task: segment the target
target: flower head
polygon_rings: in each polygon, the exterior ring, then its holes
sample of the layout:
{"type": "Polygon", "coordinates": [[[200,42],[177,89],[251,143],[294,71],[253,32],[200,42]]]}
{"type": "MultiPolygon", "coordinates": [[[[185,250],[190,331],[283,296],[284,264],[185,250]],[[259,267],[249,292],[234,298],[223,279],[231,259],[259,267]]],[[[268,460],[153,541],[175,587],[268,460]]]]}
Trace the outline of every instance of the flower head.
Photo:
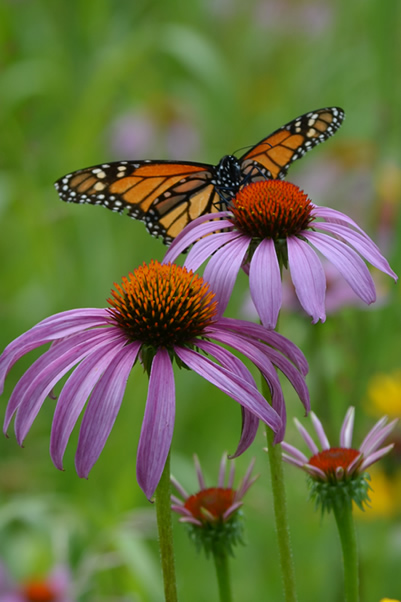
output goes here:
{"type": "Polygon", "coordinates": [[[380,447],[396,424],[396,419],[387,424],[387,416],[380,419],[367,435],[358,449],[351,448],[353,431],[355,409],[351,406],[347,412],[340,433],[339,447],[331,447],[322,425],[316,415],[312,411],[310,414],[313,425],[320,444],[321,451],[303,426],[295,419],[297,428],[313,455],[309,458],[302,452],[286,442],[282,442],[283,457],[285,461],[302,469],[310,475],[312,496],[317,503],[322,505],[322,510],[330,510],[335,500],[339,498],[347,502],[354,500],[361,509],[369,500],[368,492],[369,488],[368,475],[364,472],[367,468],[376,462],[393,448],[394,444],[390,444],[384,447],[380,447]]]}
{"type": "Polygon", "coordinates": [[[326,277],[315,248],[334,265],[358,296],[368,305],[376,299],[374,282],[362,257],[379,269],[396,279],[396,275],[371,239],[351,218],[335,210],[314,205],[303,191],[289,182],[278,180],[265,180],[245,185],[232,201],[228,211],[198,218],[179,235],[166,254],[165,261],[172,261],[184,250],[193,244],[185,262],[186,268],[195,270],[209,258],[204,275],[219,298],[219,312],[224,311],[232,291],[238,272],[241,267],[248,273],[251,296],[263,324],[270,329],[275,327],[282,300],[281,269],[288,266],[299,302],[315,323],[326,318],[325,306],[326,277]]]}
{"type": "Polygon", "coordinates": [[[49,349],[33,363],[16,385],[7,406],[4,427],[5,433],[14,415],[17,441],[22,444],[40,408],[59,380],[73,368],[58,397],[51,433],[50,453],[56,468],[63,469],[63,456],[71,433],[87,401],[87,405],[81,424],[75,463],[79,476],[86,477],[101,453],[117,416],[131,369],[137,360],[141,361],[149,375],[149,386],[137,457],[137,480],[148,498],[153,495],[163,470],[172,439],[175,414],[175,395],[173,361],[196,372],[242,405],[242,432],[236,455],[246,450],[255,437],[259,419],[265,422],[276,434],[277,442],[283,438],[285,426],[285,409],[283,393],[275,368],[281,370],[293,385],[305,407],[309,409],[309,398],[304,379],[308,364],[299,349],[284,337],[247,322],[217,317],[217,300],[203,279],[182,267],[151,262],[138,268],[113,291],[109,309],[77,309],[54,315],[44,320],[12,342],[0,357],[0,394],[7,374],[15,362],[28,352],[46,343],[52,343],[49,349]],[[271,406],[259,392],[250,371],[239,358],[220,344],[241,352],[256,365],[269,385],[272,401],[271,406]]]}
{"type": "Polygon", "coordinates": [[[242,541],[242,525],[240,509],[243,503],[242,499],[258,476],[251,477],[254,461],[252,460],[247,471],[238,488],[233,490],[235,472],[234,463],[231,464],[226,485],[225,478],[227,455],[223,454],[219,472],[217,487],[207,487],[198,458],[194,456],[195,465],[200,489],[196,494],[189,495],[176,479],[172,477],[172,482],[183,500],[173,495],[172,500],[172,510],[181,515],[179,521],[188,524],[191,537],[199,547],[204,547],[207,554],[217,545],[223,545],[232,555],[232,546],[242,541]]]}
{"type": "Polygon", "coordinates": [[[44,577],[34,577],[27,579],[21,583],[15,583],[3,565],[0,566],[0,602],[70,602],[71,598],[69,592],[71,585],[71,578],[69,573],[64,566],[55,567],[52,572],[44,577]]]}

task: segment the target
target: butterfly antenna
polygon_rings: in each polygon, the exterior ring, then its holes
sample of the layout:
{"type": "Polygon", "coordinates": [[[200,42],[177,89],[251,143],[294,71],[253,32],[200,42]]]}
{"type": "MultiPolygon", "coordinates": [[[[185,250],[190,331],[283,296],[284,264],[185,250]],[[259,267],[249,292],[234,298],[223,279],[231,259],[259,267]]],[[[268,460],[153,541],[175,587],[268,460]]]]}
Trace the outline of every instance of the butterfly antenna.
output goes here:
{"type": "MultiPolygon", "coordinates": [[[[234,155],[242,151],[251,149],[255,146],[253,145],[248,145],[246,146],[245,146],[235,150],[233,154],[234,155]]],[[[272,148],[274,147],[268,142],[264,142],[260,144],[261,147],[264,143],[264,145],[268,145],[271,149],[272,148]]]]}

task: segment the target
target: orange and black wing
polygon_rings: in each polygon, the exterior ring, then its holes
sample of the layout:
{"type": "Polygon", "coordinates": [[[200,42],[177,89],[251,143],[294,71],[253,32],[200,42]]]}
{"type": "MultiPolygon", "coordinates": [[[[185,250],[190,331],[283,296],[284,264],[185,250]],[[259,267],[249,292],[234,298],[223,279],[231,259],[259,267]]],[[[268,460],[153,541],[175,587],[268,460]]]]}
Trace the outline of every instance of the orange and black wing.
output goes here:
{"type": "Polygon", "coordinates": [[[309,112],[289,122],[262,140],[240,158],[241,171],[245,178],[252,181],[261,177],[276,179],[284,178],[291,163],[298,159],[315,146],[326,140],[334,134],[341,125],[345,116],[344,111],[337,107],[330,107],[309,112]]]}
{"type": "Polygon", "coordinates": [[[127,213],[130,217],[144,221],[148,230],[152,235],[161,236],[166,244],[170,243],[188,223],[201,215],[218,211],[220,206],[220,199],[212,182],[214,166],[192,162],[146,161],[121,161],[96,166],[80,170],[67,175],[57,181],[55,186],[61,199],[67,202],[84,203],[104,206],[115,212],[127,213]]]}

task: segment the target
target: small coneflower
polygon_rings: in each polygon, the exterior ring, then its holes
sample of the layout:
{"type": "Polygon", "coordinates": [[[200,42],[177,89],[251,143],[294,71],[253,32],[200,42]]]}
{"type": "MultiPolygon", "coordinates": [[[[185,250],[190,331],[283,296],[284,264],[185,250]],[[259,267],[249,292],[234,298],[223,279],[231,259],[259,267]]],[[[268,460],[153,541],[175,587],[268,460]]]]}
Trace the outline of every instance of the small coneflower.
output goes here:
{"type": "Polygon", "coordinates": [[[222,460],[220,464],[217,487],[207,487],[205,480],[198,458],[194,456],[195,465],[200,489],[194,494],[190,495],[174,477],[170,478],[172,482],[182,499],[172,494],[172,510],[181,515],[179,521],[186,523],[190,538],[195,544],[198,551],[203,549],[207,557],[211,555],[214,561],[220,596],[219,600],[232,600],[230,574],[228,560],[229,556],[234,556],[233,549],[236,545],[243,542],[243,516],[241,508],[243,503],[243,497],[259,476],[251,476],[254,464],[253,459],[237,489],[233,488],[235,475],[234,463],[231,461],[228,477],[226,482],[226,470],[227,454],[223,454],[222,460]]]}
{"type": "Polygon", "coordinates": [[[149,386],[137,457],[137,480],[148,498],[152,496],[160,479],[171,444],[175,414],[175,392],[172,361],[196,372],[239,403],[243,411],[243,428],[236,456],[246,450],[255,437],[259,418],[276,433],[277,442],[283,438],[285,426],[285,407],[283,394],[275,367],[281,370],[292,383],[305,407],[309,409],[309,398],[304,379],[308,364],[299,349],[284,337],[266,331],[263,327],[242,321],[217,317],[217,301],[206,281],[181,266],[151,262],[140,267],[115,287],[107,309],[77,309],[54,315],[44,320],[12,342],[0,357],[0,394],[7,374],[15,362],[28,352],[46,343],[52,343],[49,349],[33,363],[16,385],[7,406],[4,427],[5,433],[14,415],[17,441],[21,446],[42,405],[57,383],[65,374],[75,367],[59,394],[51,430],[50,453],[56,468],[63,469],[63,456],[71,433],[87,401],[87,406],[81,423],[75,463],[79,476],[86,477],[101,453],[118,414],[130,372],[136,361],[141,361],[149,376],[149,386]],[[269,385],[272,401],[271,406],[260,393],[250,372],[243,362],[223,345],[242,353],[256,365],[269,385]]]}
{"type": "Polygon", "coordinates": [[[298,449],[284,442],[282,444],[284,461],[297,466],[309,474],[310,480],[311,496],[315,501],[316,507],[320,506],[322,511],[333,511],[338,531],[342,549],[344,576],[344,599],[351,602],[360,600],[359,591],[359,569],[358,550],[353,515],[353,501],[362,509],[369,501],[369,475],[364,471],[393,448],[393,444],[380,447],[394,427],[397,419],[387,424],[387,417],[380,419],[369,432],[358,449],[351,448],[354,422],[354,408],[350,407],[347,412],[341,429],[339,447],[331,447],[322,425],[315,414],[311,412],[311,417],[321,450],[303,426],[296,420],[296,425],[307,446],[313,455],[309,458],[298,449]]]}
{"type": "Polygon", "coordinates": [[[243,504],[243,497],[259,476],[251,477],[254,461],[252,460],[246,472],[237,489],[233,489],[235,474],[234,462],[231,462],[226,484],[226,474],[227,454],[223,454],[220,466],[217,487],[207,487],[203,473],[197,455],[193,456],[200,489],[197,493],[189,495],[186,491],[174,477],[171,478],[172,483],[182,498],[172,495],[172,510],[181,515],[180,522],[187,523],[190,528],[190,534],[199,549],[203,547],[207,554],[213,550],[213,546],[222,544],[231,555],[233,546],[242,541],[242,516],[239,511],[243,504]]]}
{"type": "Polygon", "coordinates": [[[172,476],[171,481],[182,499],[175,495],[171,496],[172,504],[171,509],[181,515],[180,522],[187,524],[189,535],[198,550],[203,549],[208,557],[210,553],[214,556],[220,554],[233,556],[233,548],[239,543],[243,543],[243,515],[241,509],[244,496],[259,476],[251,476],[255,461],[252,460],[243,478],[236,489],[234,489],[235,467],[232,461],[226,482],[227,453],[223,455],[220,465],[217,487],[208,487],[197,456],[194,456],[195,466],[200,490],[190,496],[181,484],[172,476]]]}
{"type": "Polygon", "coordinates": [[[365,471],[393,448],[395,444],[390,444],[384,447],[380,447],[396,424],[396,419],[387,424],[387,416],[380,419],[367,435],[358,449],[351,447],[353,431],[355,409],[351,406],[347,412],[340,433],[339,446],[331,446],[320,421],[314,413],[310,413],[311,418],[321,449],[297,419],[295,419],[296,426],[309,449],[313,455],[309,458],[302,452],[286,442],[282,443],[284,461],[302,469],[311,476],[311,493],[317,504],[321,504],[322,510],[330,511],[339,499],[350,505],[352,499],[362,510],[364,503],[369,502],[368,490],[370,489],[368,482],[369,477],[365,471]]]}
{"type": "Polygon", "coordinates": [[[224,311],[232,291],[238,273],[241,267],[248,273],[251,296],[263,325],[269,328],[275,328],[282,301],[281,274],[283,267],[289,269],[299,302],[315,323],[319,320],[325,321],[325,303],[326,277],[317,251],[327,258],[338,270],[358,296],[367,304],[374,302],[376,297],[374,282],[363,259],[395,279],[395,274],[375,244],[353,220],[344,214],[332,209],[315,205],[302,190],[290,182],[278,180],[265,180],[245,185],[231,202],[227,211],[198,218],[177,237],[166,254],[165,261],[172,261],[182,252],[193,244],[184,264],[189,269],[195,270],[209,258],[204,275],[220,299],[219,311],[224,311]]]}

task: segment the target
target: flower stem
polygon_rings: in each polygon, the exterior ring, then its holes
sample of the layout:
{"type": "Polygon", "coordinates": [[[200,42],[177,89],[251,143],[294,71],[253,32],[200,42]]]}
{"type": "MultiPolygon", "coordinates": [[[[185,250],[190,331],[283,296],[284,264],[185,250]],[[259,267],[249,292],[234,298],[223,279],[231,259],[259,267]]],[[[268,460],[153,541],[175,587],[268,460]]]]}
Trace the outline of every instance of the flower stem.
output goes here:
{"type": "Polygon", "coordinates": [[[219,591],[219,598],[220,602],[232,602],[232,595],[229,571],[228,555],[223,546],[217,544],[213,546],[213,556],[216,572],[219,591]]]}
{"type": "Polygon", "coordinates": [[[267,429],[268,454],[270,465],[273,501],[280,562],[284,590],[285,602],[296,602],[297,599],[295,581],[295,574],[291,547],[284,479],[281,448],[281,444],[273,445],[274,435],[271,429],[267,429]]]}
{"type": "Polygon", "coordinates": [[[170,477],[170,452],[169,452],[161,478],[156,491],[156,509],[159,538],[159,544],[164,584],[165,602],[177,602],[177,594],[175,570],[175,564],[171,510],[170,503],[171,490],[170,477]]]}
{"type": "Polygon", "coordinates": [[[359,582],[358,559],[358,555],[355,528],[352,512],[352,505],[343,500],[339,500],[333,504],[334,513],[340,537],[343,555],[344,577],[345,602],[359,602],[359,582]]]}

